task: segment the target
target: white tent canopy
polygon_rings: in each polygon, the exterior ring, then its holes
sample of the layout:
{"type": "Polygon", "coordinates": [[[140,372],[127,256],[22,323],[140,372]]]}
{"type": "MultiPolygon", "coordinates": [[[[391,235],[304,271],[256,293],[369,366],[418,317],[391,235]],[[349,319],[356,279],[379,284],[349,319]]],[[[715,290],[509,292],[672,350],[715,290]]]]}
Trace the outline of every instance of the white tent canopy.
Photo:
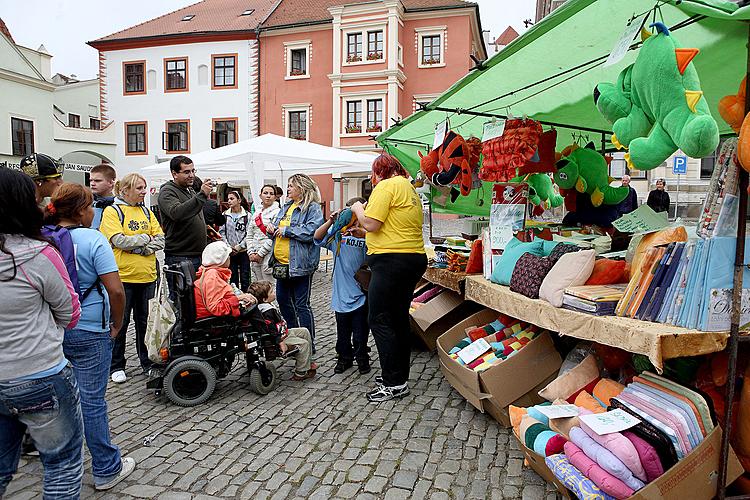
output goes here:
{"type": "MultiPolygon", "coordinates": [[[[260,205],[260,200],[256,199],[265,178],[272,176],[280,176],[283,188],[289,176],[301,172],[309,174],[336,174],[351,172],[369,171],[375,155],[371,153],[359,153],[288,138],[272,134],[266,134],[222,147],[189,155],[202,179],[208,178],[223,182],[240,180],[249,182],[256,207],[260,205]]],[[[151,181],[171,179],[168,161],[141,168],[141,174],[151,181]]]]}

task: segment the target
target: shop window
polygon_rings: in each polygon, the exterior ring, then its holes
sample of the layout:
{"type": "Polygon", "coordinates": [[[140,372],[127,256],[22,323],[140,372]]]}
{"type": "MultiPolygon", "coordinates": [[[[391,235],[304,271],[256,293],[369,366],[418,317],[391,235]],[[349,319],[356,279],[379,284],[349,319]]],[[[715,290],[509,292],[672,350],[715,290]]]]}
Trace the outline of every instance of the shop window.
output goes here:
{"type": "Polygon", "coordinates": [[[237,54],[230,54],[228,55],[212,55],[213,77],[212,88],[216,89],[229,88],[237,88],[236,73],[237,54]]]}
{"type": "Polygon", "coordinates": [[[145,94],[145,84],[144,80],[145,74],[145,61],[135,61],[133,62],[127,62],[123,63],[123,69],[124,79],[123,83],[124,89],[124,94],[145,94]]]}
{"type": "Polygon", "coordinates": [[[132,123],[126,123],[126,155],[143,155],[147,153],[147,122],[134,122],[132,123]]]}
{"type": "Polygon", "coordinates": [[[288,137],[299,140],[307,140],[307,111],[288,111],[288,137]]]}
{"type": "Polygon", "coordinates": [[[362,133],[362,102],[358,100],[356,101],[347,101],[346,104],[347,113],[345,130],[347,134],[362,133]]]}
{"type": "Polygon", "coordinates": [[[362,61],[363,38],[362,33],[348,33],[347,36],[347,56],[346,61],[350,63],[354,62],[358,62],[362,61]]]}
{"type": "Polygon", "coordinates": [[[164,65],[165,67],[165,92],[185,91],[188,90],[188,70],[187,68],[188,62],[187,58],[175,58],[173,59],[165,59],[164,65]]]}
{"type": "Polygon", "coordinates": [[[232,118],[230,119],[213,119],[212,142],[212,148],[219,148],[237,142],[237,118],[232,118]]]}
{"type": "Polygon", "coordinates": [[[68,116],[68,127],[76,128],[80,128],[81,124],[80,123],[80,115],[69,113],[68,116]]]}
{"type": "Polygon", "coordinates": [[[383,30],[378,30],[376,31],[370,31],[367,33],[368,41],[368,45],[367,60],[371,61],[376,60],[383,60],[383,30]]]}
{"type": "Polygon", "coordinates": [[[367,102],[367,127],[366,131],[369,133],[374,132],[381,132],[383,128],[382,126],[383,112],[383,99],[369,99],[367,102]]]}
{"type": "Polygon", "coordinates": [[[185,153],[189,152],[189,121],[175,121],[167,121],[167,129],[163,138],[163,148],[168,153],[185,153]]]}
{"type": "Polygon", "coordinates": [[[33,121],[16,118],[11,118],[12,146],[12,154],[15,156],[25,156],[34,153],[34,126],[33,121]]]}

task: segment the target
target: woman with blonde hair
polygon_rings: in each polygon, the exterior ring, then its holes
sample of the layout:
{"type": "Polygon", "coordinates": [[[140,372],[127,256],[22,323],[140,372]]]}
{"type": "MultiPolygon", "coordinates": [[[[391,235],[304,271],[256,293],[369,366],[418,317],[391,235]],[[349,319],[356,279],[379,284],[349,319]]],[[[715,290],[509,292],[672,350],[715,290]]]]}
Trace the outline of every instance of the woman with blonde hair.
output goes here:
{"type": "Polygon", "coordinates": [[[132,313],[134,313],[136,336],[136,349],[143,372],[147,373],[153,363],[149,360],[144,340],[148,315],[148,302],[154,295],[157,274],[155,252],[164,248],[164,234],[155,216],[143,203],[147,189],[147,183],[144,177],[136,173],[130,173],[115,184],[115,203],[104,210],[100,230],[111,244],[125,289],[126,303],[122,325],[114,340],[112,359],[110,370],[112,381],[122,383],[126,381],[125,366],[125,352],[126,334],[132,313]]]}
{"type": "Polygon", "coordinates": [[[324,222],[320,201],[320,196],[317,184],[307,174],[295,174],[289,178],[287,189],[287,200],[271,225],[267,227],[268,235],[274,239],[271,265],[276,282],[276,294],[281,313],[290,328],[303,327],[309,329],[313,342],[313,352],[315,352],[314,343],[315,334],[313,313],[310,303],[310,294],[313,274],[318,266],[320,258],[320,250],[314,243],[314,232],[324,222]]]}

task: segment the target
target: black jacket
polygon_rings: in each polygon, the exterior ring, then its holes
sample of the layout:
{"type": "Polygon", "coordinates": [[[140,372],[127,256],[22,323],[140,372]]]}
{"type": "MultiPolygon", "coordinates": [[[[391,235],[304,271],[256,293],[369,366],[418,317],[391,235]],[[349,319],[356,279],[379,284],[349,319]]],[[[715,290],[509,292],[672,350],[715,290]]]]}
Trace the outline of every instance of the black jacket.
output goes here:
{"type": "Polygon", "coordinates": [[[161,186],[158,198],[158,204],[161,215],[161,224],[165,234],[165,254],[170,255],[191,257],[200,256],[207,243],[206,225],[203,213],[203,208],[206,201],[206,195],[201,191],[196,192],[191,188],[182,188],[173,181],[169,181],[161,186]]]}
{"type": "Polygon", "coordinates": [[[670,198],[668,193],[664,190],[655,189],[650,192],[648,197],[647,204],[650,207],[656,212],[669,212],[670,202],[670,198]]]}
{"type": "Polygon", "coordinates": [[[219,227],[223,226],[226,222],[226,216],[224,216],[219,205],[217,201],[211,199],[207,199],[203,207],[203,213],[206,224],[215,225],[219,227]]]}
{"type": "Polygon", "coordinates": [[[629,188],[629,192],[626,198],[621,202],[617,206],[619,214],[623,215],[631,212],[638,208],[638,198],[637,193],[632,186],[628,186],[629,188]]]}

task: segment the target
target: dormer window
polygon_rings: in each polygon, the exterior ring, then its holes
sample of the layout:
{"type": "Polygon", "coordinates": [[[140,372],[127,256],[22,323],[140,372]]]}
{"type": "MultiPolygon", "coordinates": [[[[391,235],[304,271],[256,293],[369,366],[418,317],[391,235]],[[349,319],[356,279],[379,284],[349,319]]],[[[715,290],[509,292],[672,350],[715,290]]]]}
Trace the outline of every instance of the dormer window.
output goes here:
{"type": "Polygon", "coordinates": [[[192,20],[195,16],[195,15],[190,14],[182,17],[181,21],[185,22],[188,21],[192,20]]]}

